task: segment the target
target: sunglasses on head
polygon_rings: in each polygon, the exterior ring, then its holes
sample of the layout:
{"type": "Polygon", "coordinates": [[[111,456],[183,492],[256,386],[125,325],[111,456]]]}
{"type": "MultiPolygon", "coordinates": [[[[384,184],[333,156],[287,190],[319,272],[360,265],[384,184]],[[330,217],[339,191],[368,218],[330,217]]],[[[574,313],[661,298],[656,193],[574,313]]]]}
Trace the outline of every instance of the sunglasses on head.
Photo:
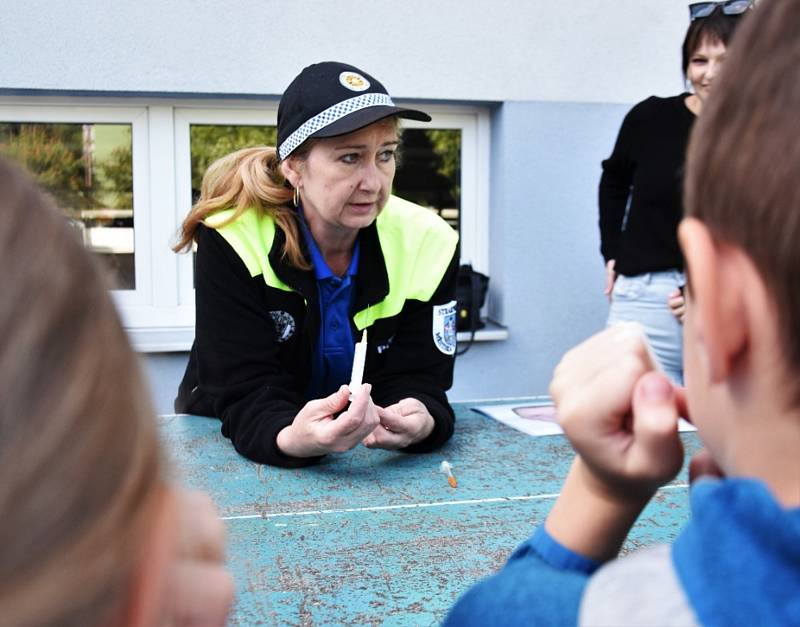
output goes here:
{"type": "Polygon", "coordinates": [[[722,1],[714,1],[693,3],[689,5],[690,21],[709,17],[719,7],[724,15],[734,16],[741,15],[753,6],[752,0],[726,0],[722,1]]]}

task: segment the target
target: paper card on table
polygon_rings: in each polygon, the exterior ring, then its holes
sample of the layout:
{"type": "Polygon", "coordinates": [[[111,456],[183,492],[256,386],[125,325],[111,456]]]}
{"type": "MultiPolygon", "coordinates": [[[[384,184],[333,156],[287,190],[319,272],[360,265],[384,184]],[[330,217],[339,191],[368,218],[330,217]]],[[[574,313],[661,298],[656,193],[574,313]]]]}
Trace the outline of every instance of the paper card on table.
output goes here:
{"type": "Polygon", "coordinates": [[[518,430],[533,436],[555,435],[564,433],[555,420],[555,409],[550,399],[538,401],[520,401],[515,403],[471,406],[472,410],[485,415],[518,430]]]}
{"type": "MultiPolygon", "coordinates": [[[[527,402],[522,401],[515,403],[472,406],[472,410],[487,416],[518,430],[533,436],[555,435],[564,433],[558,424],[554,404],[549,400],[534,400],[527,402]]],[[[697,429],[682,417],[679,421],[679,431],[693,431],[697,429]]]]}

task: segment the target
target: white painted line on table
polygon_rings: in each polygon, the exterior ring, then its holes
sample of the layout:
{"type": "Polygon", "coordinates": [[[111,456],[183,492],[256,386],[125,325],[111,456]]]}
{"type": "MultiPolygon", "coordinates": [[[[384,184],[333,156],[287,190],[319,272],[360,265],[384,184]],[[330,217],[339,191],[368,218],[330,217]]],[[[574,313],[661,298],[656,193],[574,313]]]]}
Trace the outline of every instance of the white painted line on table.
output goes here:
{"type": "MultiPolygon", "coordinates": [[[[525,501],[554,499],[558,497],[560,493],[528,495],[457,500],[434,502],[361,507],[311,510],[304,510],[292,512],[282,512],[226,516],[220,517],[223,520],[268,519],[333,514],[383,511],[422,508],[445,507],[463,505],[473,505],[511,501],[525,501]]],[[[667,490],[682,489],[689,488],[688,484],[673,484],[661,487],[658,491],[667,490]]]]}

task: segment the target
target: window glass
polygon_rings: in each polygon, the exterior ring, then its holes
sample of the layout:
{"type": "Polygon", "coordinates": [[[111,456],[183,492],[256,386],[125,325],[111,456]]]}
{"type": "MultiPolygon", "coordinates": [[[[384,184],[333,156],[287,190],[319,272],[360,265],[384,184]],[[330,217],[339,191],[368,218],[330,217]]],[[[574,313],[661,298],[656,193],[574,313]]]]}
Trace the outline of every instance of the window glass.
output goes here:
{"type": "MultiPolygon", "coordinates": [[[[230,125],[208,124],[190,124],[191,196],[192,206],[199,198],[203,176],[210,165],[218,159],[239,149],[257,146],[275,146],[277,139],[277,127],[266,125],[230,125]]],[[[195,245],[193,243],[192,262],[193,267],[196,260],[195,245]]]]}
{"type": "Polygon", "coordinates": [[[456,230],[460,232],[461,184],[461,129],[430,129],[408,128],[403,131],[400,163],[394,182],[394,193],[405,199],[430,208],[438,213],[456,230]]]}
{"type": "Polygon", "coordinates": [[[130,124],[56,123],[0,123],[0,152],[26,168],[50,194],[80,234],[86,247],[102,258],[112,273],[112,281],[116,289],[135,290],[132,144],[130,124]]]}
{"type": "Polygon", "coordinates": [[[238,149],[255,146],[275,146],[277,131],[275,126],[236,125],[190,124],[190,142],[192,190],[192,203],[196,202],[199,196],[203,176],[209,165],[218,159],[238,149]]]}

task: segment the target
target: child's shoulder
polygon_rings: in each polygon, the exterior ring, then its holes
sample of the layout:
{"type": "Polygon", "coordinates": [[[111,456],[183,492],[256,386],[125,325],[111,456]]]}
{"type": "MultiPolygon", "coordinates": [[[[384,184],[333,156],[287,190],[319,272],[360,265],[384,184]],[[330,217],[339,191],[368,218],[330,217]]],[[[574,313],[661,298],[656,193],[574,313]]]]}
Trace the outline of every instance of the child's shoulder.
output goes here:
{"type": "Polygon", "coordinates": [[[673,565],[670,545],[658,545],[636,551],[622,558],[607,563],[590,578],[581,601],[579,620],[580,624],[602,624],[624,626],[651,624],[697,625],[698,623],[673,565]]]}
{"type": "Polygon", "coordinates": [[[674,565],[687,596],[701,623],[707,623],[713,619],[720,624],[735,624],[745,615],[751,624],[800,624],[800,604],[797,600],[797,592],[800,588],[800,509],[786,509],[777,501],[764,483],[756,479],[737,478],[720,480],[700,480],[693,486],[691,495],[692,519],[673,545],[672,556],[674,565]],[[762,584],[766,581],[773,582],[768,587],[762,584]]]}

